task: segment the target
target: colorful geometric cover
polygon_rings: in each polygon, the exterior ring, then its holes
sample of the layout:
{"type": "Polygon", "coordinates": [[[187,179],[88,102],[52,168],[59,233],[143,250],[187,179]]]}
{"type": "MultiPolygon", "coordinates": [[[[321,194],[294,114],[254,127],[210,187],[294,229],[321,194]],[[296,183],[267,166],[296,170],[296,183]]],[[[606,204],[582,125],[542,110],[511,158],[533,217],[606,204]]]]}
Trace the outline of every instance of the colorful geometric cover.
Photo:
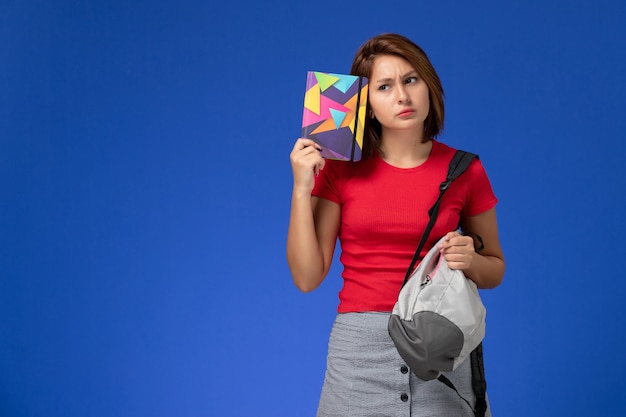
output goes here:
{"type": "Polygon", "coordinates": [[[347,161],[357,161],[361,159],[368,90],[368,79],[360,76],[309,71],[307,77],[302,126],[302,137],[311,139],[321,146],[323,158],[347,161]]]}

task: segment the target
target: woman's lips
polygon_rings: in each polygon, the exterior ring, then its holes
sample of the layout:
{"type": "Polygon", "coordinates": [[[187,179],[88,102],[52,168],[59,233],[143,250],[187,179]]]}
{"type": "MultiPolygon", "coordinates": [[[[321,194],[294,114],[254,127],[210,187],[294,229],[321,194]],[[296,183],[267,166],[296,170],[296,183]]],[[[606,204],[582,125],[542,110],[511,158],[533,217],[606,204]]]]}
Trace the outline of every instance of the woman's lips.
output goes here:
{"type": "Polygon", "coordinates": [[[411,115],[415,113],[415,110],[413,109],[405,109],[398,113],[399,118],[400,117],[406,117],[411,115]]]}

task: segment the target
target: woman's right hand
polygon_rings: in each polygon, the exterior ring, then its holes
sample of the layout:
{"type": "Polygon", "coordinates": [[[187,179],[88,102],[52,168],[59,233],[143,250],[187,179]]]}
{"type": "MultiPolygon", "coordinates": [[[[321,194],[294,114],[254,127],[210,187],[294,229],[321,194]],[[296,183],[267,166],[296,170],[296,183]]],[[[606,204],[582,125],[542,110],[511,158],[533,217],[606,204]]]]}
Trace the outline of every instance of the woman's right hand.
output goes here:
{"type": "Polygon", "coordinates": [[[324,168],[325,161],[321,154],[321,148],[313,140],[304,138],[299,138],[295,144],[290,155],[290,159],[294,178],[294,189],[309,196],[314,186],[314,177],[318,175],[319,171],[324,168]]]}

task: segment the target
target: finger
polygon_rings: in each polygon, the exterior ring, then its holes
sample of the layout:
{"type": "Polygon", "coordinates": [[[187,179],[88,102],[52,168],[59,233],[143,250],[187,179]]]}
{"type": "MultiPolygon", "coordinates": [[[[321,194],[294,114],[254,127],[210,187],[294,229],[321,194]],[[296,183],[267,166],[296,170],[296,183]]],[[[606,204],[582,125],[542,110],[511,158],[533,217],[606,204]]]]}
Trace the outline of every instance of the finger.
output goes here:
{"type": "Polygon", "coordinates": [[[440,253],[444,256],[447,261],[456,261],[469,262],[474,252],[474,248],[470,245],[454,245],[440,249],[440,253]]]}
{"type": "Polygon", "coordinates": [[[293,163],[300,164],[305,164],[310,165],[313,163],[320,163],[323,159],[320,151],[313,147],[310,146],[300,150],[294,150],[290,156],[293,163]]]}
{"type": "Polygon", "coordinates": [[[306,149],[305,148],[311,147],[315,149],[321,150],[321,147],[314,141],[310,139],[306,138],[299,138],[296,142],[294,146],[294,151],[306,149]]]}
{"type": "Polygon", "coordinates": [[[457,270],[462,270],[466,269],[466,265],[464,263],[458,262],[448,262],[448,266],[450,269],[457,270]]]}
{"type": "Polygon", "coordinates": [[[453,239],[458,236],[459,236],[459,233],[455,231],[451,231],[453,232],[448,232],[444,237],[443,241],[442,242],[439,246],[440,250],[441,251],[450,247],[453,246],[453,239]]]}
{"type": "Polygon", "coordinates": [[[451,269],[463,269],[468,268],[469,262],[466,256],[458,254],[444,254],[444,258],[451,269]]]}
{"type": "Polygon", "coordinates": [[[471,237],[461,235],[455,232],[455,235],[452,236],[445,241],[443,246],[446,248],[456,246],[471,246],[473,245],[473,241],[471,237]]]}
{"type": "Polygon", "coordinates": [[[316,177],[318,176],[320,171],[324,168],[325,164],[325,160],[323,158],[319,157],[320,158],[314,158],[318,160],[315,163],[313,168],[314,174],[316,177]]]}
{"type": "Polygon", "coordinates": [[[325,164],[325,161],[317,151],[309,151],[303,150],[302,152],[292,157],[292,164],[294,171],[294,175],[305,175],[306,172],[312,173],[317,176],[320,170],[324,168],[325,164]]]}
{"type": "Polygon", "coordinates": [[[316,148],[309,146],[303,149],[299,150],[295,150],[291,152],[290,158],[293,164],[300,166],[306,166],[310,167],[314,164],[318,164],[322,163],[323,159],[320,152],[316,148]]]}
{"type": "Polygon", "coordinates": [[[320,151],[315,148],[311,147],[307,147],[298,153],[297,157],[298,157],[304,161],[309,164],[324,164],[324,159],[321,155],[320,151]]]}
{"type": "Polygon", "coordinates": [[[457,264],[461,262],[461,257],[457,254],[447,253],[443,253],[442,255],[445,260],[448,264],[448,266],[452,267],[452,264],[457,264]]]}

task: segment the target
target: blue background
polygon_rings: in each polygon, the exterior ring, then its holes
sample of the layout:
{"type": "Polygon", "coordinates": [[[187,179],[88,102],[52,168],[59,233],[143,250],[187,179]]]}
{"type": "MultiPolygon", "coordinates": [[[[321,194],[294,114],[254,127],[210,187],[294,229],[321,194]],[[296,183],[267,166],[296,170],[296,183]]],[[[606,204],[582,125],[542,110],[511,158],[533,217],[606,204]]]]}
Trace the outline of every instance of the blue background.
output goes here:
{"type": "Polygon", "coordinates": [[[542,1],[333,2],[171,1],[1,0],[0,9],[0,416],[313,416],[321,388],[328,335],[336,310],[341,268],[336,261],[325,283],[313,293],[301,294],[292,284],[284,256],[292,180],[288,155],[299,134],[306,70],[348,72],[354,52],[365,39],[383,32],[402,32],[424,47],[438,71],[446,90],[447,116],[442,142],[480,154],[499,199],[499,224],[508,267],[503,285],[482,295],[488,310],[488,333],[485,343],[486,369],[493,412],[496,416],[626,415],[623,399],[626,331],[624,262],[625,209],[626,3],[620,0],[542,1]]]}

